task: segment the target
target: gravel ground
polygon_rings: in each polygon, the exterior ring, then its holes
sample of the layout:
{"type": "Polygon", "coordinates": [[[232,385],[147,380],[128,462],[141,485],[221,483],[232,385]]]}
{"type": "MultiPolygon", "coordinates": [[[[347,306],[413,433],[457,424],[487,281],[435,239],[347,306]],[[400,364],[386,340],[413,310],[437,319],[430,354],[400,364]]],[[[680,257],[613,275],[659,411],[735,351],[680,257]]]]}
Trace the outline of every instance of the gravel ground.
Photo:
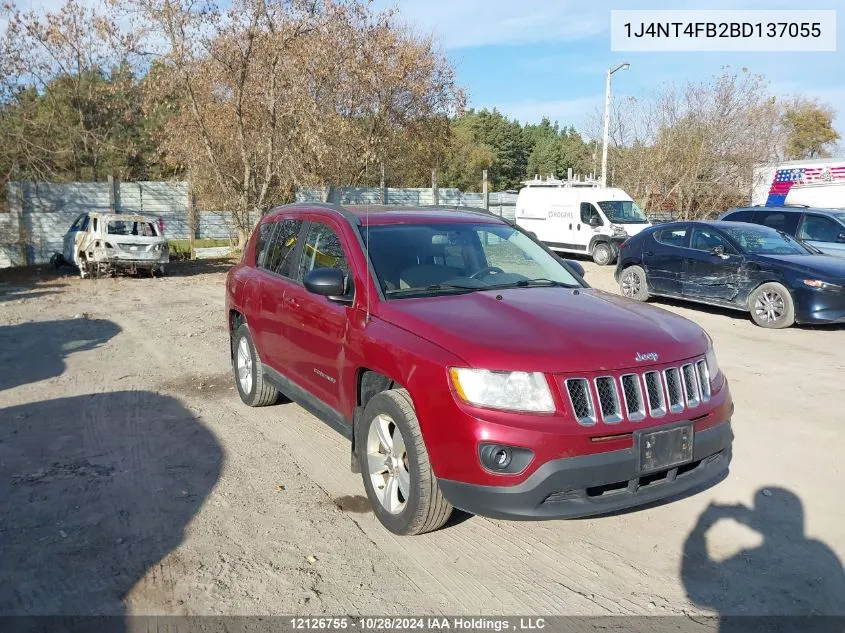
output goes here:
{"type": "MultiPolygon", "coordinates": [[[[845,328],[759,329],[743,314],[661,302],[661,306],[697,321],[711,333],[736,401],[734,462],[728,479],[704,492],[672,503],[609,517],[572,521],[513,523],[459,515],[442,531],[414,538],[395,537],[382,529],[368,509],[359,475],[349,472],[348,442],[293,403],[252,410],[240,404],[230,375],[223,312],[224,264],[195,263],[174,266],[170,277],[88,280],[42,271],[0,271],[0,582],[0,614],[546,614],[845,613],[845,516],[843,498],[845,328]]],[[[611,270],[584,263],[593,286],[616,292],[611,270]]]]}

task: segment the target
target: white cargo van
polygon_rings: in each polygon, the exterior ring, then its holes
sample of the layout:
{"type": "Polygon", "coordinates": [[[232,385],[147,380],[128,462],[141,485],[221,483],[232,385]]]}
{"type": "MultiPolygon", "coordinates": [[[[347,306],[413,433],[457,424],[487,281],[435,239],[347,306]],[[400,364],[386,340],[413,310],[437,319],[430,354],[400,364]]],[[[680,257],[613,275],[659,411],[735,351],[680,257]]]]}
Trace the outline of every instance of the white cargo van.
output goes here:
{"type": "Polygon", "coordinates": [[[551,249],[571,253],[589,253],[597,264],[604,265],[613,263],[618,255],[620,243],[651,225],[644,213],[629,195],[617,188],[602,188],[599,182],[590,180],[574,180],[536,179],[525,182],[517,197],[515,220],[520,227],[533,233],[551,249]]]}

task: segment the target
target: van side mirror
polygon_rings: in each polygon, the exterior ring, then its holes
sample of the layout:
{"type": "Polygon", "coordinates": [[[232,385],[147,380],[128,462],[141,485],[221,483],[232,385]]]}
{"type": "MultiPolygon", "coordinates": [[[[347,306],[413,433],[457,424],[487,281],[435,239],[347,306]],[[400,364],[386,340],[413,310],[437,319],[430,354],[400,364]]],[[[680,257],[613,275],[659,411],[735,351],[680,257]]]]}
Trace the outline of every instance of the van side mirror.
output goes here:
{"type": "Polygon", "coordinates": [[[303,282],[306,289],[311,293],[327,297],[329,300],[341,303],[352,303],[352,295],[347,293],[346,275],[341,270],[333,268],[321,268],[312,270],[305,275],[303,282]]]}
{"type": "Polygon", "coordinates": [[[590,218],[589,222],[589,226],[593,227],[597,227],[602,226],[602,222],[600,218],[596,215],[592,215],[590,218]]]}

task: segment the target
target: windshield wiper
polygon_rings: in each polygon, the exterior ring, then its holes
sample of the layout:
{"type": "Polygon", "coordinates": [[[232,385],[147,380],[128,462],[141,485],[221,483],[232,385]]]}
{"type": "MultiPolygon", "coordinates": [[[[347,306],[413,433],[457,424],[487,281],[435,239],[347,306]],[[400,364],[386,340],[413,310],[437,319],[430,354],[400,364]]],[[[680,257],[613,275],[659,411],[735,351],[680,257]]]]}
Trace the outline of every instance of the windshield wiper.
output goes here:
{"type": "Polygon", "coordinates": [[[423,287],[404,288],[388,290],[384,293],[389,296],[393,296],[407,294],[425,293],[443,291],[453,291],[457,290],[469,292],[469,291],[484,290],[488,288],[487,286],[475,285],[463,285],[457,284],[445,283],[443,284],[435,284],[423,287]]]}
{"type": "Polygon", "coordinates": [[[498,289],[520,287],[554,287],[575,288],[580,286],[565,283],[545,278],[538,278],[534,279],[526,279],[504,284],[488,286],[484,289],[498,289]]]}

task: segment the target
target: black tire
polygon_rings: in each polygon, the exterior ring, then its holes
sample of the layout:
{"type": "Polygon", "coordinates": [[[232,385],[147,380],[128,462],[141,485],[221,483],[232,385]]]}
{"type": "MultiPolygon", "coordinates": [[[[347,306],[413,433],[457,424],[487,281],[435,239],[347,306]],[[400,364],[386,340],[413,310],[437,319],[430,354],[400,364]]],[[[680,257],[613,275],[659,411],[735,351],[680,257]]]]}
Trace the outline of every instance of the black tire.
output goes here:
{"type": "Polygon", "coordinates": [[[365,489],[376,517],[390,531],[399,535],[417,535],[436,530],[443,526],[449,518],[453,508],[442,495],[431,467],[424,441],[410,396],[405,389],[395,389],[382,392],[372,397],[367,404],[356,428],[355,445],[365,489]],[[382,503],[373,483],[374,476],[370,471],[368,453],[376,452],[369,441],[370,429],[381,415],[393,422],[392,431],[394,439],[396,430],[400,432],[406,452],[400,458],[410,476],[407,497],[401,510],[395,513],[390,512],[382,503]]]}
{"type": "Polygon", "coordinates": [[[242,401],[249,406],[254,407],[266,406],[274,404],[279,400],[279,393],[276,388],[267,383],[263,374],[263,369],[248,328],[246,324],[241,324],[234,333],[232,340],[232,361],[233,375],[238,392],[242,401]],[[244,352],[249,356],[249,374],[252,378],[247,385],[250,389],[246,390],[239,376],[239,355],[243,340],[244,352]]]}
{"type": "Polygon", "coordinates": [[[611,245],[606,242],[598,242],[594,244],[591,255],[594,262],[598,265],[603,266],[611,264],[614,258],[611,245]]]}
{"type": "Polygon", "coordinates": [[[753,322],[758,326],[770,329],[780,329],[789,327],[795,323],[795,309],[794,302],[788,289],[780,283],[774,282],[769,282],[761,285],[752,292],[749,298],[749,309],[753,322]]]}
{"type": "Polygon", "coordinates": [[[638,301],[644,302],[648,300],[650,296],[648,289],[647,276],[645,270],[641,267],[636,265],[627,267],[621,272],[619,284],[620,284],[620,293],[626,297],[638,301]]]}

